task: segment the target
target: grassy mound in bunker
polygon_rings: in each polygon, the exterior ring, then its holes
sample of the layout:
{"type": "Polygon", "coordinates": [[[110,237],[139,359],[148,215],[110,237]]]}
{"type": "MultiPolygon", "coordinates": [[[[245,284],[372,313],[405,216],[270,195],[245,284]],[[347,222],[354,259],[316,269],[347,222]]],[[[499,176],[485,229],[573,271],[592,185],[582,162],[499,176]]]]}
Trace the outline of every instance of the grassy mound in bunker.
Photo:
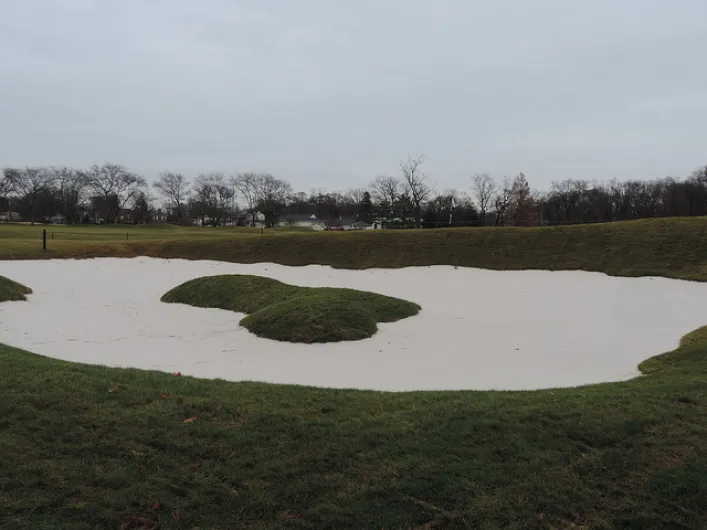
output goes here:
{"type": "Polygon", "coordinates": [[[32,293],[31,289],[0,275],[0,302],[7,301],[17,301],[26,300],[26,295],[32,293]]]}
{"type": "Polygon", "coordinates": [[[181,303],[198,307],[223,309],[248,314],[239,323],[260,337],[289,342],[314,343],[334,342],[365,339],[376,333],[378,322],[394,322],[417,314],[421,308],[415,303],[374,293],[340,288],[317,288],[293,286],[269,278],[247,275],[222,275],[193,279],[171,290],[162,297],[162,302],[181,303]]]}

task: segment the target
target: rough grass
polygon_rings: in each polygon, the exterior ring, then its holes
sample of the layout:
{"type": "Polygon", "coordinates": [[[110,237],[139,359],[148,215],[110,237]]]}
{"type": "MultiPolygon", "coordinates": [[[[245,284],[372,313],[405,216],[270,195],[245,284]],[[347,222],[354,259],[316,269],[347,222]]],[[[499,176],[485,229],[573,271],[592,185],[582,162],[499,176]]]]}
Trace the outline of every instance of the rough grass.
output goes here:
{"type": "MultiPolygon", "coordinates": [[[[49,250],[41,251],[41,228],[0,226],[0,258],[11,259],[52,257],[147,256],[170,258],[207,259],[246,263],[270,262],[288,265],[320,264],[355,269],[378,267],[390,268],[408,266],[451,265],[497,269],[587,270],[625,276],[653,275],[707,281],[707,218],[666,218],[603,224],[530,228],[480,228],[433,230],[398,230],[339,233],[289,233],[267,230],[261,237],[259,229],[174,228],[170,230],[145,230],[143,238],[136,236],[128,241],[96,239],[86,227],[76,228],[81,232],[71,240],[49,240],[49,250]]],[[[96,233],[105,231],[105,227],[96,227],[96,233]]]]}
{"type": "Polygon", "coordinates": [[[239,322],[255,335],[280,341],[312,343],[333,342],[363,339],[372,336],[377,330],[377,322],[392,322],[417,314],[421,307],[411,302],[374,293],[340,288],[315,288],[290,285],[268,278],[246,275],[222,275],[198,278],[187,282],[171,290],[162,297],[162,302],[187,304],[198,307],[217,308],[249,314],[239,322]]]}
{"type": "Polygon", "coordinates": [[[0,527],[18,529],[158,528],[163,529],[322,529],[522,529],[707,528],[707,340],[702,336],[651,362],[653,374],[631,381],[571,389],[528,392],[443,392],[385,393],[201,380],[161,373],[71,364],[0,346],[0,527]]]}
{"type": "Polygon", "coordinates": [[[0,276],[0,302],[7,301],[17,301],[26,300],[26,295],[32,293],[31,289],[27,287],[2,276],[0,276]]]}

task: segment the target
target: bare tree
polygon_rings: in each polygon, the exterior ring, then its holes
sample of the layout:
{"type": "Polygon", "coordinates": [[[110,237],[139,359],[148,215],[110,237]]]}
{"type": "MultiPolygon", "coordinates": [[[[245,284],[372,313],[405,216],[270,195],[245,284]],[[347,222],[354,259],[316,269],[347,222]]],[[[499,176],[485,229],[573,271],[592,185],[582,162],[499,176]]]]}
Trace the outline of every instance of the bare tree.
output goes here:
{"type": "Polygon", "coordinates": [[[55,182],[56,178],[55,174],[47,168],[41,167],[28,167],[21,169],[6,169],[4,173],[14,191],[18,196],[19,199],[27,204],[30,214],[31,225],[35,223],[37,212],[42,194],[50,190],[55,182]]]}
{"type": "Polygon", "coordinates": [[[277,179],[271,175],[264,175],[259,179],[258,194],[258,209],[264,214],[265,218],[266,226],[271,227],[275,225],[280,214],[289,196],[292,192],[291,185],[286,181],[277,179]]]}
{"type": "Polygon", "coordinates": [[[450,227],[452,224],[455,207],[460,203],[459,196],[457,190],[451,188],[446,190],[445,190],[443,194],[439,196],[441,207],[447,212],[449,217],[448,224],[450,227]]]}
{"type": "Polygon", "coordinates": [[[495,223],[496,226],[504,226],[506,222],[506,217],[512,198],[512,183],[509,177],[505,177],[502,185],[496,193],[494,197],[494,207],[496,216],[495,223]]]}
{"type": "Polygon", "coordinates": [[[530,226],[536,224],[536,220],[533,215],[536,201],[535,196],[531,190],[525,175],[522,171],[513,181],[511,188],[511,198],[508,210],[508,214],[514,226],[530,226]]]}
{"type": "Polygon", "coordinates": [[[105,214],[112,214],[114,224],[119,222],[121,212],[130,201],[135,199],[139,193],[145,189],[146,183],[144,178],[127,170],[124,166],[108,163],[101,166],[95,165],[91,167],[87,173],[87,180],[90,188],[103,199],[105,214]]]}
{"type": "Polygon", "coordinates": [[[263,178],[270,176],[256,173],[242,173],[235,176],[231,177],[230,182],[233,187],[245,203],[247,213],[250,215],[250,224],[254,227],[256,222],[256,218],[259,200],[259,191],[261,187],[261,182],[263,178]]]}
{"type": "Polygon", "coordinates": [[[0,198],[4,198],[10,194],[13,190],[13,185],[11,179],[13,175],[13,170],[9,168],[3,170],[2,174],[0,174],[0,198]]]}
{"type": "Polygon", "coordinates": [[[349,188],[345,195],[345,200],[350,203],[354,205],[358,206],[365,200],[365,196],[368,191],[362,188],[349,188]]]}
{"type": "Polygon", "coordinates": [[[193,188],[193,194],[190,200],[190,207],[192,214],[200,219],[203,227],[206,223],[206,218],[211,210],[213,205],[213,187],[208,175],[200,174],[195,178],[193,188]]]}
{"type": "Polygon", "coordinates": [[[370,191],[364,188],[354,188],[348,190],[343,198],[345,214],[350,215],[352,214],[356,216],[357,221],[362,221],[370,224],[373,220],[373,204],[370,191]]]}
{"type": "Polygon", "coordinates": [[[217,203],[217,224],[220,225],[224,224],[229,214],[229,212],[235,209],[233,203],[234,195],[234,190],[228,183],[223,174],[219,173],[214,173],[212,176],[213,189],[216,195],[217,203]]]}
{"type": "Polygon", "coordinates": [[[308,201],[319,221],[323,222],[327,228],[338,225],[342,210],[346,205],[343,196],[337,192],[331,193],[327,193],[322,189],[312,191],[315,192],[309,197],[308,201]]]}
{"type": "Polygon", "coordinates": [[[192,198],[192,208],[196,210],[195,213],[201,219],[202,225],[206,224],[206,219],[208,216],[211,226],[219,226],[224,223],[226,217],[229,211],[234,194],[233,190],[228,183],[222,173],[215,172],[198,175],[194,182],[194,195],[192,198]]]}
{"type": "Polygon", "coordinates": [[[0,199],[6,199],[8,204],[8,221],[13,222],[13,196],[15,189],[14,184],[14,180],[16,177],[17,169],[9,168],[4,168],[0,180],[0,199]]]}
{"type": "Polygon", "coordinates": [[[63,213],[68,224],[70,224],[76,221],[79,208],[85,198],[85,193],[87,186],[87,176],[85,172],[65,167],[52,168],[55,175],[55,179],[58,184],[58,195],[63,205],[63,213]]]}
{"type": "Polygon", "coordinates": [[[381,208],[386,209],[390,219],[394,218],[394,206],[401,193],[401,184],[399,180],[391,176],[379,176],[371,183],[370,188],[372,189],[374,198],[381,208]]]}
{"type": "Polygon", "coordinates": [[[136,224],[143,224],[149,221],[152,208],[152,203],[151,205],[152,198],[144,191],[140,191],[133,199],[132,206],[131,221],[136,224]]]}
{"type": "Polygon", "coordinates": [[[493,178],[487,173],[477,174],[476,173],[472,178],[471,190],[479,212],[480,223],[483,227],[485,224],[485,220],[490,204],[496,193],[497,189],[497,185],[493,178]]]}
{"type": "Polygon", "coordinates": [[[403,176],[413,207],[415,221],[417,228],[421,228],[422,224],[422,204],[427,200],[431,193],[431,188],[426,184],[427,176],[421,171],[420,167],[425,159],[424,155],[408,156],[407,160],[402,161],[399,168],[403,176]]]}
{"type": "Polygon", "coordinates": [[[168,207],[172,209],[176,214],[179,221],[182,221],[184,216],[185,204],[188,200],[190,184],[188,178],[179,173],[164,172],[159,174],[158,179],[153,185],[156,190],[166,199],[168,207]]]}
{"type": "Polygon", "coordinates": [[[547,197],[554,198],[557,202],[562,215],[564,218],[564,222],[568,223],[572,222],[575,218],[576,211],[582,201],[587,194],[589,189],[589,184],[583,180],[568,180],[570,179],[559,182],[553,181],[551,185],[551,190],[547,197]]]}

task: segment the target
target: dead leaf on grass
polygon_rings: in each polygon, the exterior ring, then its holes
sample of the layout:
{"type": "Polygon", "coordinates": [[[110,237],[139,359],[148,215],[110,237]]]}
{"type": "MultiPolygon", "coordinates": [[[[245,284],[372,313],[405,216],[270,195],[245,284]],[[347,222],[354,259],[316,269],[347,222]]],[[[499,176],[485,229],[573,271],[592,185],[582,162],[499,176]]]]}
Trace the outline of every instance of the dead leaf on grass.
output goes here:
{"type": "Polygon", "coordinates": [[[191,423],[197,421],[197,418],[195,417],[190,417],[192,418],[188,418],[183,421],[185,423],[191,423]]]}

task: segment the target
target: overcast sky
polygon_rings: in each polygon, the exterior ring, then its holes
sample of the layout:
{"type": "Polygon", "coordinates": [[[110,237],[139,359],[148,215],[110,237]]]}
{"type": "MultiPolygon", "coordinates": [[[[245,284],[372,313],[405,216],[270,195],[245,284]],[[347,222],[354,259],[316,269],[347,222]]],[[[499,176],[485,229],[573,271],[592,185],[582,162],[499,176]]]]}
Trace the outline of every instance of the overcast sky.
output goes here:
{"type": "Polygon", "coordinates": [[[438,188],[468,188],[469,174],[486,171],[497,177],[525,172],[533,188],[546,189],[551,181],[570,177],[596,179],[685,175],[707,162],[707,0],[342,0],[6,0],[0,3],[0,165],[122,163],[152,179],[158,171],[266,171],[291,181],[295,189],[307,190],[315,186],[336,189],[366,185],[378,174],[393,174],[406,154],[426,153],[425,170],[438,188]]]}

